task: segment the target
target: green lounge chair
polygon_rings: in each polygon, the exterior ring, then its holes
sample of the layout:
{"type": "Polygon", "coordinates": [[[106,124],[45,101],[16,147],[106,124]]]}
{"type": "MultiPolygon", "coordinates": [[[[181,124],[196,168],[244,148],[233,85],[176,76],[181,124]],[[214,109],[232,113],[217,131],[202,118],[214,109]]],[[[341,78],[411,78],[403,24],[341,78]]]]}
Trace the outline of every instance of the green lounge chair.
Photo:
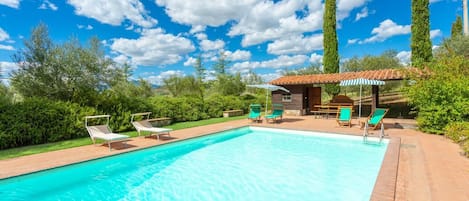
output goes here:
{"type": "Polygon", "coordinates": [[[260,121],[261,119],[261,105],[259,104],[251,104],[250,107],[250,112],[248,116],[248,119],[251,119],[253,121],[260,121]]]}
{"type": "Polygon", "coordinates": [[[283,116],[283,114],[284,108],[282,104],[273,104],[273,108],[272,106],[273,111],[272,114],[268,115],[265,116],[266,121],[271,120],[274,122],[278,120],[282,120],[283,116]]]}
{"type": "Polygon", "coordinates": [[[350,106],[340,106],[338,109],[339,112],[337,114],[336,120],[340,127],[341,126],[347,126],[351,127],[352,107],[350,106]]]}
{"type": "MultiPolygon", "coordinates": [[[[375,109],[371,115],[370,113],[370,115],[367,119],[368,124],[369,128],[374,129],[378,128],[378,127],[382,122],[384,117],[388,111],[390,109],[386,108],[375,108],[375,109]]],[[[361,127],[364,127],[364,122],[362,122],[361,127]]]]}

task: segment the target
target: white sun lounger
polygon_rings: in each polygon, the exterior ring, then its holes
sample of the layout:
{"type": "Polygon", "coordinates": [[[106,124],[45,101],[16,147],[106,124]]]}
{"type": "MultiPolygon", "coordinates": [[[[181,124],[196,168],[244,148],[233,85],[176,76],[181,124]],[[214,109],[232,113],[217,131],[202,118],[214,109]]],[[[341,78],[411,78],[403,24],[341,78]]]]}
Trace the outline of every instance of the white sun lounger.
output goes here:
{"type": "Polygon", "coordinates": [[[149,114],[150,116],[151,112],[146,112],[144,113],[140,113],[132,114],[131,118],[131,122],[132,124],[136,129],[139,135],[140,136],[142,132],[148,132],[150,136],[152,135],[156,135],[158,140],[160,139],[159,135],[166,135],[170,136],[170,131],[172,131],[172,129],[165,128],[153,127],[149,121],[148,122],[149,114]],[[134,117],[137,116],[146,116],[147,119],[142,120],[138,121],[134,121],[134,117]]]}
{"type": "Polygon", "coordinates": [[[130,137],[126,135],[112,133],[112,132],[108,125],[109,123],[109,119],[110,115],[98,115],[96,116],[86,116],[85,119],[85,125],[94,145],[96,143],[96,139],[99,139],[105,141],[108,145],[111,152],[111,148],[112,150],[111,143],[114,142],[125,141],[130,137]],[[107,118],[107,123],[103,125],[99,125],[89,126],[88,123],[88,119],[92,119],[95,118],[107,118]]]}

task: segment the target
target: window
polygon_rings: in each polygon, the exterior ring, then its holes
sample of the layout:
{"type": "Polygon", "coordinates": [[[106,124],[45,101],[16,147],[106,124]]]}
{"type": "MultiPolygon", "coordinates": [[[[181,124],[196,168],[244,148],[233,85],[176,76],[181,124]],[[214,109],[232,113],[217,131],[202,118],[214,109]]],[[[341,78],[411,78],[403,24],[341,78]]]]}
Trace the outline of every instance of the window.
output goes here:
{"type": "Polygon", "coordinates": [[[283,94],[282,97],[282,102],[291,102],[292,100],[291,94],[283,94]]]}

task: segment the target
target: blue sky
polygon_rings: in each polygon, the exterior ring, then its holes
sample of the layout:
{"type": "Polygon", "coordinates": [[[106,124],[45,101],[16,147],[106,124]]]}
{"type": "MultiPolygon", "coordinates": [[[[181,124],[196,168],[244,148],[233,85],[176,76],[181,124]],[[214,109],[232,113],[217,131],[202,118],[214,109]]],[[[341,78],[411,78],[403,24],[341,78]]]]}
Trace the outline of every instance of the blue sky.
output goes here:
{"type": "MultiPolygon", "coordinates": [[[[133,78],[144,78],[155,84],[160,84],[163,78],[173,75],[193,75],[193,63],[198,55],[202,55],[204,66],[211,72],[213,62],[218,58],[220,51],[224,51],[230,61],[229,71],[245,73],[251,70],[259,74],[267,81],[277,78],[284,68],[292,69],[307,66],[311,63],[321,63],[323,51],[322,36],[322,18],[324,1],[318,0],[291,0],[275,1],[253,0],[199,0],[195,1],[181,0],[122,0],[116,1],[102,0],[0,0],[0,64],[6,76],[18,67],[11,60],[11,55],[23,48],[23,41],[29,38],[31,30],[41,22],[48,26],[51,38],[58,44],[74,36],[84,43],[92,36],[97,36],[103,43],[107,56],[120,63],[127,62],[135,68],[133,78]]],[[[399,51],[398,58],[404,63],[409,61],[410,52],[411,0],[388,1],[380,0],[337,0],[337,9],[339,48],[341,60],[364,55],[378,55],[387,50],[399,51]]],[[[451,24],[458,15],[462,15],[462,0],[430,0],[430,19],[432,41],[434,46],[439,44],[443,38],[450,36],[451,24]]]]}

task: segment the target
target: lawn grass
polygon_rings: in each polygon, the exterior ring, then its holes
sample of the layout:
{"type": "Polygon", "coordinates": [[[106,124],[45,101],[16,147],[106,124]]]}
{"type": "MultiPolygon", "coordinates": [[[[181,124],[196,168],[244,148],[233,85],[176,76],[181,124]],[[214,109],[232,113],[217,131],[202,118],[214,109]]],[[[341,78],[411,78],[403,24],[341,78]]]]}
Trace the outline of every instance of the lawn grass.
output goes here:
{"type": "MultiPolygon", "coordinates": [[[[27,146],[9,149],[4,150],[0,150],[0,160],[12,158],[29,155],[41,153],[58,150],[70,148],[92,144],[91,138],[87,137],[86,138],[82,138],[62,141],[58,142],[36,145],[27,146]]],[[[226,118],[215,118],[204,120],[188,122],[175,123],[164,127],[166,128],[170,128],[174,130],[178,130],[188,128],[200,126],[212,124],[219,123],[247,118],[247,114],[243,116],[239,116],[226,118]]],[[[129,131],[129,132],[120,133],[123,134],[128,135],[131,137],[135,137],[138,135],[136,131],[129,131]]]]}

